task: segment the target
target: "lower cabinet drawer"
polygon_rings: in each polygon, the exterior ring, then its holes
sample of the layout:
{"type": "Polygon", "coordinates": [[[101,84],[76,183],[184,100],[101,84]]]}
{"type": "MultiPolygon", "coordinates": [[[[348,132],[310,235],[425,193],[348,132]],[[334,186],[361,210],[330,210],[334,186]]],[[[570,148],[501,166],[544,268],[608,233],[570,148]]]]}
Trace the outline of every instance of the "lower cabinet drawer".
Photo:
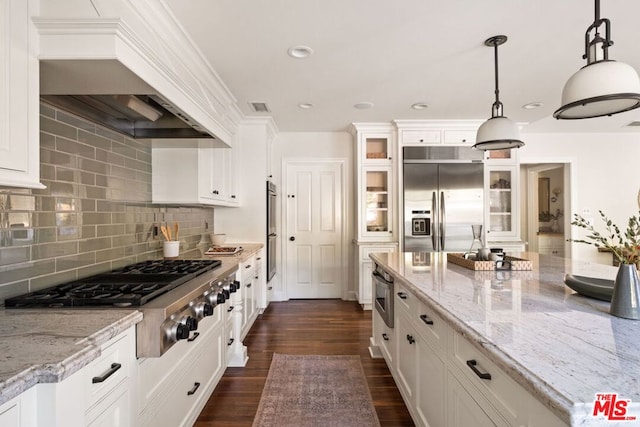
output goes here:
{"type": "Polygon", "coordinates": [[[421,301],[418,301],[416,311],[417,313],[414,318],[416,325],[416,331],[427,340],[433,343],[438,349],[445,350],[446,348],[446,340],[449,333],[450,329],[443,319],[421,301]]]}
{"type": "Polygon", "coordinates": [[[84,393],[86,397],[86,402],[88,411],[121,383],[130,376],[133,361],[132,352],[132,348],[135,348],[135,335],[132,329],[105,344],[102,349],[102,353],[99,357],[84,368],[83,372],[85,377],[84,384],[84,393]]]}
{"type": "Polygon", "coordinates": [[[453,362],[467,379],[500,413],[511,425],[518,425],[517,422],[525,422],[521,418],[527,414],[527,406],[530,396],[526,391],[471,344],[464,336],[457,332],[453,332],[453,362]]]}

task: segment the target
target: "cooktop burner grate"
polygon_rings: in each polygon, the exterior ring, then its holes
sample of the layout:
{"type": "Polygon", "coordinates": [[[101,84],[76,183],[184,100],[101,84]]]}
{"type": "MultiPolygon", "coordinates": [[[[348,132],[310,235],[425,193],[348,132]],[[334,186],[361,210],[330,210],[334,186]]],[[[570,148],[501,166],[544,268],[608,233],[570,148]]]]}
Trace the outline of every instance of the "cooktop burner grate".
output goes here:
{"type": "Polygon", "coordinates": [[[12,308],[49,307],[106,306],[140,306],[158,296],[171,290],[203,273],[219,266],[222,262],[218,260],[161,260],[157,261],[145,261],[105,273],[55,286],[6,300],[4,306],[12,308]]]}

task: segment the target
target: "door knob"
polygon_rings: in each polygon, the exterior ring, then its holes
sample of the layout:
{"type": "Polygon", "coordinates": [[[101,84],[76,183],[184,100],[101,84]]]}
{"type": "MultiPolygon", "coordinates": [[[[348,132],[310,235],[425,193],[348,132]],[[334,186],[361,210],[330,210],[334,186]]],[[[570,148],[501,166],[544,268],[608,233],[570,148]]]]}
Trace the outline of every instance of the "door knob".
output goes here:
{"type": "Polygon", "coordinates": [[[293,236],[292,236],[288,239],[291,241],[295,241],[295,237],[293,236]]]}

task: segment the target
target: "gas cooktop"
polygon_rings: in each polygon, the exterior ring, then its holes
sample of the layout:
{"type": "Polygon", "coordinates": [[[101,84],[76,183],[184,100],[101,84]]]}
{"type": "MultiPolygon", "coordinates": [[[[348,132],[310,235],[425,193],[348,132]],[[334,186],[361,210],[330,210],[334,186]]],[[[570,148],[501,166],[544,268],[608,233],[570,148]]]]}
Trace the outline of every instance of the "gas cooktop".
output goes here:
{"type": "Polygon", "coordinates": [[[201,274],[220,266],[221,260],[151,260],[141,262],[108,272],[73,281],[5,300],[5,306],[11,308],[60,307],[94,306],[114,306],[118,307],[141,306],[154,298],[171,290],[201,274]]]}

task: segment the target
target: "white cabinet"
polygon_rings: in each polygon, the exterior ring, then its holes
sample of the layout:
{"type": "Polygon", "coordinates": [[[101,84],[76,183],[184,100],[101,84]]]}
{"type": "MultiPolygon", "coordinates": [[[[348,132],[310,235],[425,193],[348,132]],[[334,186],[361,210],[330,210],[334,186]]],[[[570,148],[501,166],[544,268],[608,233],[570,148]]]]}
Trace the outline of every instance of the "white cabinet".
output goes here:
{"type": "Polygon", "coordinates": [[[398,139],[400,147],[409,146],[441,146],[445,145],[456,146],[471,146],[475,143],[477,130],[480,124],[479,122],[471,121],[452,121],[448,122],[438,121],[412,120],[396,120],[394,123],[398,130],[398,139]]]}
{"type": "Polygon", "coordinates": [[[133,392],[136,382],[135,325],[113,338],[101,346],[101,355],[89,364],[59,383],[38,384],[37,388],[38,398],[38,425],[45,427],[68,427],[92,425],[104,425],[135,426],[135,408],[133,392]]]}
{"type": "Polygon", "coordinates": [[[37,46],[38,35],[31,21],[31,15],[37,15],[38,4],[37,0],[0,0],[0,18],[2,22],[0,33],[1,40],[0,45],[0,120],[0,185],[28,188],[44,188],[39,179],[39,68],[37,46]]]}
{"type": "Polygon", "coordinates": [[[391,253],[396,251],[397,243],[384,244],[383,242],[378,244],[357,244],[356,265],[359,265],[357,281],[358,285],[357,292],[357,300],[364,310],[371,310],[373,301],[373,285],[372,281],[373,263],[369,256],[372,253],[391,253]]]}
{"type": "Polygon", "coordinates": [[[219,148],[210,140],[174,140],[154,140],[152,144],[152,202],[167,204],[194,204],[228,206],[239,206],[239,199],[237,181],[237,168],[235,164],[238,147],[226,148],[219,148]]]}
{"type": "Polygon", "coordinates": [[[38,426],[37,411],[37,396],[36,387],[32,387],[18,396],[11,399],[0,406],[0,426],[5,427],[34,427],[38,426]]]}
{"type": "Polygon", "coordinates": [[[565,239],[563,234],[556,234],[542,233],[537,236],[538,238],[538,252],[541,254],[552,255],[560,257],[564,257],[564,247],[565,239]]]}
{"type": "Polygon", "coordinates": [[[519,240],[520,235],[519,200],[517,196],[519,187],[518,170],[516,166],[487,164],[485,167],[486,220],[487,228],[487,240],[489,244],[491,241],[508,240],[519,240]]]}
{"type": "MultiPolygon", "coordinates": [[[[434,427],[446,426],[455,427],[480,426],[539,426],[558,427],[566,425],[546,407],[519,385],[482,353],[462,334],[456,331],[426,304],[396,280],[395,311],[394,321],[395,331],[391,334],[396,344],[393,364],[385,357],[407,407],[416,425],[434,427]]],[[[384,333],[381,319],[374,314],[374,331],[378,334],[384,333]]],[[[374,336],[384,356],[384,350],[378,337],[374,336]]]]}
{"type": "Polygon", "coordinates": [[[260,291],[260,276],[257,261],[257,256],[253,255],[241,263],[239,268],[241,280],[240,290],[242,297],[242,315],[241,338],[243,339],[252,326],[258,314],[258,302],[260,291]]]}
{"type": "Polygon", "coordinates": [[[395,240],[394,227],[394,213],[396,204],[395,195],[395,183],[394,174],[396,161],[392,154],[395,150],[393,129],[390,125],[374,124],[355,124],[353,128],[356,141],[357,199],[357,242],[390,242],[395,240]]]}
{"type": "Polygon", "coordinates": [[[135,426],[192,426],[221,377],[225,368],[225,354],[227,347],[225,341],[225,325],[228,315],[227,309],[228,303],[215,306],[213,315],[199,320],[197,334],[193,331],[189,340],[180,340],[159,358],[144,358],[138,360],[138,392],[139,414],[135,426]]]}

